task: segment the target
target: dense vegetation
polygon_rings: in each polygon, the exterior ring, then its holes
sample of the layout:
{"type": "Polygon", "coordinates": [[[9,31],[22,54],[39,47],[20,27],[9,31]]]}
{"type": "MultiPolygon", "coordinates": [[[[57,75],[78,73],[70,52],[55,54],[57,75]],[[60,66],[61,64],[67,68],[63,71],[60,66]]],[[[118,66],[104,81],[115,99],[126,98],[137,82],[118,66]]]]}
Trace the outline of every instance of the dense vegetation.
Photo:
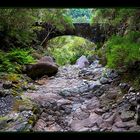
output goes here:
{"type": "Polygon", "coordinates": [[[73,20],[73,22],[77,23],[81,22],[79,23],[85,23],[88,22],[86,23],[90,22],[90,18],[92,14],[92,9],[82,9],[78,8],[80,9],[73,8],[72,9],[68,9],[67,12],[67,14],[71,16],[73,20]]]}
{"type": "Polygon", "coordinates": [[[93,9],[92,13],[93,12],[91,21],[91,25],[94,26],[100,25],[102,32],[106,37],[105,43],[101,44],[99,42],[98,47],[97,53],[101,59],[101,63],[111,68],[118,70],[122,75],[122,79],[134,85],[138,86],[140,82],[140,77],[139,73],[140,67],[139,63],[140,61],[140,23],[140,10],[138,9],[124,8],[116,8],[112,9],[93,9]]]}
{"type": "Polygon", "coordinates": [[[124,66],[126,67],[134,63],[134,61],[139,61],[139,44],[140,42],[138,41],[140,37],[140,25],[139,27],[140,15],[139,17],[140,10],[138,9],[131,9],[121,8],[118,8],[114,9],[97,9],[93,10],[92,22],[90,23],[93,25],[100,24],[103,30],[104,29],[103,33],[108,37],[106,41],[103,46],[98,47],[102,49],[106,49],[106,53],[107,63],[108,66],[114,68],[121,68],[119,67],[124,66]]]}
{"type": "Polygon", "coordinates": [[[94,52],[95,48],[95,44],[81,37],[71,36],[63,36],[61,37],[57,37],[53,39],[51,39],[48,43],[48,50],[50,54],[51,55],[55,58],[57,63],[61,65],[70,64],[74,64],[79,57],[83,55],[88,56],[92,55],[94,52]]]}
{"type": "Polygon", "coordinates": [[[37,40],[37,36],[35,31],[38,31],[43,30],[43,26],[34,26],[36,22],[40,23],[42,22],[46,22],[52,24],[58,29],[63,32],[66,28],[73,28],[72,20],[71,17],[66,15],[66,9],[30,9],[14,8],[12,9],[0,9],[0,41],[0,50],[1,48],[0,55],[0,61],[1,63],[0,68],[0,72],[18,72],[22,65],[33,62],[35,61],[30,52],[32,51],[33,46],[38,46],[35,48],[40,48],[41,41],[37,40]]]}

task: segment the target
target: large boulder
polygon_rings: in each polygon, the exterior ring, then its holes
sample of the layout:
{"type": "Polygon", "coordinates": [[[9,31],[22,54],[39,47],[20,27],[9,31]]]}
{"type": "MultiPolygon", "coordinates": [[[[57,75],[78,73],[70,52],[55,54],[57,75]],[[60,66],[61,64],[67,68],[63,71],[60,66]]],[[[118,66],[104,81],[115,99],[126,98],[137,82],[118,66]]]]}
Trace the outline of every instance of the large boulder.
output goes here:
{"type": "Polygon", "coordinates": [[[45,56],[41,58],[38,62],[39,63],[43,63],[50,62],[51,64],[55,64],[54,61],[55,60],[51,57],[49,56],[45,56]]]}
{"type": "Polygon", "coordinates": [[[87,58],[85,58],[87,57],[83,55],[76,61],[76,65],[80,68],[83,68],[89,66],[89,62],[87,58]]]}
{"type": "Polygon", "coordinates": [[[26,66],[24,73],[25,73],[34,80],[40,78],[45,75],[50,76],[52,76],[56,74],[58,70],[58,66],[54,63],[53,58],[52,58],[49,56],[45,56],[43,57],[35,64],[31,64],[26,66]]]}

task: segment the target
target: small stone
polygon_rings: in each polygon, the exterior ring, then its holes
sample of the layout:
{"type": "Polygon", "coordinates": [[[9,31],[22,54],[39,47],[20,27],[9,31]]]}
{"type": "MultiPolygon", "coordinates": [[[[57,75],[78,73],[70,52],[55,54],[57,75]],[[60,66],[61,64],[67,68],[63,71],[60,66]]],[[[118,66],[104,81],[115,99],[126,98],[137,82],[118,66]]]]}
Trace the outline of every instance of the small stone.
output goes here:
{"type": "Polygon", "coordinates": [[[132,127],[136,125],[136,122],[132,121],[125,122],[119,121],[114,124],[114,125],[119,128],[123,128],[130,129],[128,128],[132,127]]]}
{"type": "Polygon", "coordinates": [[[87,106],[86,106],[88,110],[90,110],[98,108],[100,105],[100,103],[98,99],[93,97],[87,104],[87,106]]]}
{"type": "Polygon", "coordinates": [[[62,115],[61,114],[59,111],[55,111],[55,115],[58,116],[62,115]]]}
{"type": "Polygon", "coordinates": [[[85,128],[82,122],[78,120],[73,120],[70,125],[70,126],[73,132],[74,131],[78,131],[85,128]]]}
{"type": "Polygon", "coordinates": [[[102,116],[101,118],[100,115],[96,121],[97,126],[99,127],[103,122],[102,116]]]}
{"type": "Polygon", "coordinates": [[[44,112],[41,114],[41,118],[45,118],[49,115],[48,114],[44,112]]]}
{"type": "Polygon", "coordinates": [[[130,87],[131,86],[126,83],[120,83],[119,86],[122,92],[123,94],[124,92],[124,94],[128,92],[130,88],[130,87]]]}
{"type": "Polygon", "coordinates": [[[121,112],[121,118],[123,122],[129,121],[133,119],[134,119],[134,117],[135,113],[132,111],[125,111],[121,112]]]}
{"type": "Polygon", "coordinates": [[[8,90],[6,90],[2,89],[4,90],[0,90],[0,97],[4,97],[11,94],[12,93],[8,90]]]}
{"type": "Polygon", "coordinates": [[[90,129],[85,127],[78,130],[80,132],[85,131],[89,131],[90,129]]]}
{"type": "Polygon", "coordinates": [[[87,57],[83,55],[76,61],[76,65],[80,68],[83,68],[89,66],[89,63],[87,58],[85,58],[87,57]]]}
{"type": "Polygon", "coordinates": [[[71,103],[71,101],[66,99],[61,99],[57,101],[57,105],[59,106],[72,104],[71,103]]]}
{"type": "Polygon", "coordinates": [[[65,111],[65,114],[69,115],[70,114],[72,109],[71,108],[67,108],[65,111]]]}
{"type": "Polygon", "coordinates": [[[127,129],[123,128],[117,128],[117,127],[113,125],[111,131],[118,132],[127,131],[127,129]]]}
{"type": "Polygon", "coordinates": [[[97,107],[94,111],[96,114],[101,115],[106,112],[102,109],[98,108],[97,107]]]}
{"type": "Polygon", "coordinates": [[[114,114],[111,112],[106,112],[108,113],[104,113],[102,116],[103,119],[107,119],[114,114]]]}
{"type": "Polygon", "coordinates": [[[135,95],[137,93],[131,92],[130,93],[131,95],[135,95]]]}
{"type": "Polygon", "coordinates": [[[100,88],[101,87],[101,83],[99,81],[95,81],[97,82],[92,83],[89,88],[89,90],[92,90],[93,92],[100,88]]]}
{"type": "Polygon", "coordinates": [[[5,91],[4,90],[0,90],[0,97],[4,97],[5,95],[5,91]]]}
{"type": "Polygon", "coordinates": [[[5,89],[9,89],[13,87],[12,82],[8,81],[7,80],[4,84],[3,82],[3,88],[5,89]]]}
{"type": "Polygon", "coordinates": [[[40,119],[39,119],[35,125],[33,129],[35,131],[42,131],[46,126],[46,124],[44,120],[40,119]]]}
{"type": "Polygon", "coordinates": [[[107,78],[109,78],[114,79],[118,77],[118,74],[115,70],[107,69],[106,74],[107,78]]]}
{"type": "Polygon", "coordinates": [[[95,124],[94,128],[93,126],[90,131],[94,131],[99,132],[100,131],[100,127],[99,129],[95,124]]]}
{"type": "Polygon", "coordinates": [[[135,92],[135,89],[132,87],[130,87],[128,93],[133,92],[135,92]]]}
{"type": "Polygon", "coordinates": [[[85,104],[82,104],[84,105],[80,105],[82,106],[80,107],[82,111],[86,111],[87,109],[85,104]]]}
{"type": "Polygon", "coordinates": [[[104,120],[104,122],[110,124],[111,126],[114,122],[116,118],[116,113],[113,114],[108,118],[104,120]]]}
{"type": "Polygon", "coordinates": [[[51,121],[55,121],[54,117],[52,115],[48,115],[48,120],[51,121]]]}
{"type": "Polygon", "coordinates": [[[5,119],[1,120],[0,121],[0,129],[1,129],[5,128],[7,124],[7,120],[5,119]]]}
{"type": "Polygon", "coordinates": [[[133,132],[140,132],[140,126],[133,126],[135,127],[131,127],[128,131],[133,132]]]}
{"type": "Polygon", "coordinates": [[[58,124],[54,123],[55,124],[51,124],[50,126],[44,128],[44,131],[48,132],[52,132],[61,131],[62,129],[58,124]]]}
{"type": "Polygon", "coordinates": [[[109,84],[110,82],[107,78],[103,77],[101,77],[100,82],[102,84],[109,84]]]}
{"type": "Polygon", "coordinates": [[[81,120],[85,119],[89,117],[90,113],[86,112],[85,112],[81,111],[83,112],[78,112],[74,115],[80,120],[81,120]]]}
{"type": "Polygon", "coordinates": [[[63,90],[58,94],[64,97],[68,97],[72,96],[71,92],[67,90],[63,90]]]}

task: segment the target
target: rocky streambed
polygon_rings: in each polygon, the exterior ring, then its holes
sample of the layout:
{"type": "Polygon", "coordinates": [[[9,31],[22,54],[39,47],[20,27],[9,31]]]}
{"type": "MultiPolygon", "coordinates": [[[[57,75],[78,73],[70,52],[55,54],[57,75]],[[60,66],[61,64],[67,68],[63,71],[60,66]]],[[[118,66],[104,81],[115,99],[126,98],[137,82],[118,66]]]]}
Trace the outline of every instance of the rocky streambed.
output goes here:
{"type": "Polygon", "coordinates": [[[136,110],[137,104],[136,100],[139,96],[139,92],[138,92],[127,84],[120,82],[120,78],[116,71],[108,69],[99,64],[98,60],[95,60],[92,64],[84,68],[80,68],[76,65],[67,65],[59,68],[58,72],[56,75],[49,78],[47,77],[43,77],[35,83],[34,82],[35,90],[26,90],[18,101],[24,103],[18,107],[18,112],[11,111],[11,109],[4,119],[0,120],[1,126],[1,131],[46,131],[44,132],[53,131],[98,131],[96,132],[107,131],[111,132],[114,131],[140,131],[140,126],[136,122],[137,115],[136,110]],[[124,95],[124,89],[126,93],[124,95]],[[26,105],[24,104],[26,101],[26,105]]]}

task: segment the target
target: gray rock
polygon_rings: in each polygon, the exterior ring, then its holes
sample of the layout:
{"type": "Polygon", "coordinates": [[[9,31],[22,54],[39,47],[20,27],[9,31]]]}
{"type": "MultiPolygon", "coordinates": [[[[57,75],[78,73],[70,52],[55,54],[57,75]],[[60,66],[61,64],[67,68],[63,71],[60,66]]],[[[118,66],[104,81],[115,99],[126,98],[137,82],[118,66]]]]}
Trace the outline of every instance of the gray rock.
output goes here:
{"type": "Polygon", "coordinates": [[[3,88],[5,89],[9,89],[13,87],[12,82],[8,81],[7,80],[4,84],[3,82],[3,88]]]}
{"type": "Polygon", "coordinates": [[[71,104],[71,101],[66,99],[61,99],[57,101],[57,106],[67,105],[71,104]]]}
{"type": "Polygon", "coordinates": [[[72,96],[71,91],[65,89],[65,90],[60,91],[59,94],[60,95],[64,97],[67,97],[72,96]]]}
{"type": "Polygon", "coordinates": [[[100,88],[101,87],[101,83],[98,81],[94,81],[96,82],[91,83],[89,87],[89,90],[92,90],[93,92],[100,88]]]}
{"type": "Polygon", "coordinates": [[[2,129],[6,127],[7,125],[7,120],[5,119],[1,120],[0,121],[0,129],[2,129]]]}
{"type": "Polygon", "coordinates": [[[86,92],[81,95],[83,98],[91,99],[92,98],[95,96],[91,90],[90,92],[86,92]]]}
{"type": "Polygon", "coordinates": [[[134,119],[134,117],[135,113],[132,111],[122,111],[121,114],[121,118],[123,122],[129,121],[133,119],[134,119]]]}
{"type": "Polygon", "coordinates": [[[77,130],[80,132],[87,131],[85,132],[90,131],[90,129],[85,127],[84,128],[77,130]]]}
{"type": "Polygon", "coordinates": [[[101,126],[103,122],[103,119],[100,115],[96,121],[97,126],[100,127],[101,126]]]}
{"type": "Polygon", "coordinates": [[[106,77],[109,78],[114,79],[118,77],[118,74],[115,70],[107,69],[106,73],[106,77]]]}
{"type": "Polygon", "coordinates": [[[5,115],[9,112],[11,111],[13,104],[14,99],[12,95],[8,95],[5,97],[1,97],[0,100],[0,115],[5,115]]]}
{"type": "Polygon", "coordinates": [[[85,112],[80,109],[77,109],[75,113],[74,112],[74,117],[78,118],[79,120],[83,120],[89,117],[90,115],[90,113],[89,112],[85,112]]]}
{"type": "Polygon", "coordinates": [[[101,77],[100,82],[102,84],[108,84],[112,81],[108,81],[110,80],[104,77],[101,77]]]}
{"type": "Polygon", "coordinates": [[[87,102],[87,106],[86,106],[88,110],[90,110],[98,108],[100,105],[100,104],[99,100],[95,97],[92,98],[92,99],[87,102]]]}
{"type": "Polygon", "coordinates": [[[94,126],[90,129],[90,131],[94,131],[99,132],[100,131],[100,127],[99,129],[96,125],[94,126]]]}
{"type": "Polygon", "coordinates": [[[25,69],[24,68],[24,73],[25,73],[30,77],[33,79],[41,78],[42,76],[46,75],[51,76],[55,75],[58,71],[58,66],[53,62],[46,56],[42,58],[35,64],[33,64],[27,65],[25,69]]]}
{"type": "Polygon", "coordinates": [[[86,129],[85,128],[82,122],[78,120],[72,120],[71,124],[70,125],[70,126],[73,132],[74,131],[78,131],[82,129],[86,129]]]}
{"type": "Polygon", "coordinates": [[[128,93],[132,92],[136,92],[135,88],[131,87],[130,86],[128,93]]]}
{"type": "Polygon", "coordinates": [[[87,57],[83,55],[76,61],[76,65],[80,68],[83,68],[89,66],[89,63],[87,58],[85,58],[87,57]]]}
{"type": "Polygon", "coordinates": [[[4,97],[11,94],[11,91],[10,90],[0,89],[0,97],[4,97]]]}
{"type": "Polygon", "coordinates": [[[128,129],[135,126],[136,124],[136,122],[135,121],[131,121],[125,122],[119,121],[113,124],[118,128],[124,128],[128,129]]]}
{"type": "Polygon", "coordinates": [[[102,109],[98,108],[97,107],[94,111],[96,114],[101,115],[106,112],[102,109]]]}
{"type": "Polygon", "coordinates": [[[108,118],[104,120],[104,122],[110,124],[111,126],[114,122],[116,118],[116,115],[118,114],[115,113],[113,114],[108,118]]]}
{"type": "Polygon", "coordinates": [[[106,120],[106,119],[110,118],[113,114],[113,112],[107,112],[103,114],[102,117],[102,118],[106,120]]]}
{"type": "Polygon", "coordinates": [[[117,127],[113,125],[111,131],[116,132],[123,132],[128,130],[124,128],[117,128],[117,127]]]}
{"type": "Polygon", "coordinates": [[[83,86],[79,87],[79,93],[82,93],[90,91],[89,90],[89,89],[88,85],[83,86]]]}
{"type": "Polygon", "coordinates": [[[46,122],[44,120],[40,119],[36,122],[36,123],[34,127],[33,126],[33,131],[40,131],[44,130],[44,129],[46,126],[46,122]]]}
{"type": "Polygon", "coordinates": [[[73,120],[71,123],[72,132],[73,131],[79,131],[80,129],[84,129],[86,127],[90,128],[96,125],[96,122],[98,118],[98,115],[94,113],[90,114],[89,118],[82,120],[73,120]]]}
{"type": "Polygon", "coordinates": [[[53,125],[52,123],[49,127],[45,127],[44,130],[44,131],[49,132],[55,132],[59,131],[59,133],[62,129],[61,126],[55,123],[53,125]]]}
{"type": "Polygon", "coordinates": [[[128,131],[133,132],[140,132],[140,126],[136,125],[136,126],[130,128],[128,131]]]}
{"type": "Polygon", "coordinates": [[[130,88],[130,87],[131,86],[126,83],[120,83],[119,86],[122,92],[123,94],[124,92],[124,94],[128,92],[130,88]]]}
{"type": "MultiPolygon", "coordinates": [[[[28,126],[28,122],[23,122],[18,124],[18,125],[14,126],[14,130],[17,130],[17,131],[25,131],[28,130],[30,128],[30,126],[28,126]],[[28,127],[27,126],[28,126],[28,127]],[[28,128],[29,127],[29,128],[28,128]]],[[[10,130],[11,128],[7,130],[10,130]]],[[[12,130],[11,131],[12,131],[12,130]]]]}

